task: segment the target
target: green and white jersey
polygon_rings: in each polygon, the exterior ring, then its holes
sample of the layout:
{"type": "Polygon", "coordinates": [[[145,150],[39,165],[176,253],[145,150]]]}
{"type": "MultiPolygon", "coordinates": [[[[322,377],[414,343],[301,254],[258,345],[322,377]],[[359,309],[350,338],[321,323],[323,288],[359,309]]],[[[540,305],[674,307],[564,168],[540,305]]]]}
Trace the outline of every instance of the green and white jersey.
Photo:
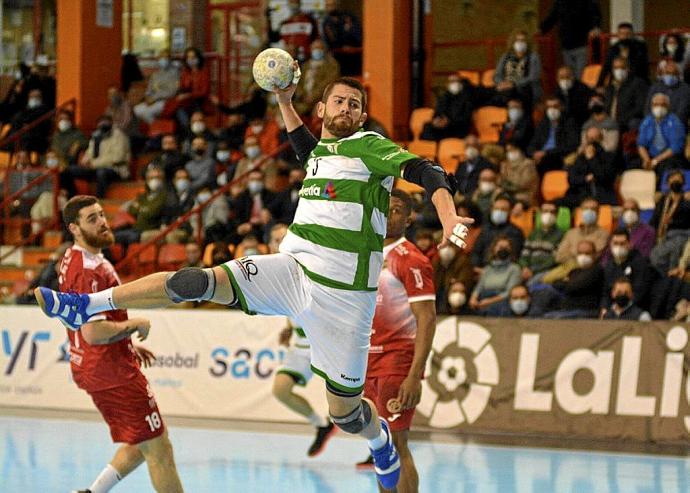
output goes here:
{"type": "Polygon", "coordinates": [[[334,288],[353,290],[375,291],[383,260],[382,248],[385,235],[390,193],[395,178],[401,176],[401,163],[418,157],[375,132],[359,131],[351,136],[339,139],[322,139],[311,153],[306,166],[307,175],[299,194],[300,198],[294,220],[279,250],[294,257],[313,281],[334,288]]]}

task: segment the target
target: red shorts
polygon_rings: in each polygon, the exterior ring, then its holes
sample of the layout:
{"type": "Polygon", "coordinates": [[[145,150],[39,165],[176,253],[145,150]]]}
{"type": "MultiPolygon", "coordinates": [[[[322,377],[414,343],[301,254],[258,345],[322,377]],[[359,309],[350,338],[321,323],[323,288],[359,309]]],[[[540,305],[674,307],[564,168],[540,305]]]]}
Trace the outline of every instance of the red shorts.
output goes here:
{"type": "Polygon", "coordinates": [[[391,376],[367,377],[364,390],[364,396],[374,402],[379,415],[385,419],[392,431],[400,431],[409,430],[415,412],[414,408],[396,412],[388,410],[388,402],[397,399],[399,389],[406,376],[398,375],[391,376]]]}
{"type": "Polygon", "coordinates": [[[144,375],[140,374],[126,385],[102,391],[88,392],[109,427],[113,442],[119,442],[134,445],[159,436],[164,432],[165,427],[153,394],[144,375]]]}

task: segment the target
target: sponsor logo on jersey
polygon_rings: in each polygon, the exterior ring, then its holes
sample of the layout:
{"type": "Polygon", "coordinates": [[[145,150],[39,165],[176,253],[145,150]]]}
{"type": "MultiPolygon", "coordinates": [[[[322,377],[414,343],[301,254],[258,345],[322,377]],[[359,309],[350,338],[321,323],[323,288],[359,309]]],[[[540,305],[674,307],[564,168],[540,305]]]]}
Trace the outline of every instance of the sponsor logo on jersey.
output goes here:
{"type": "Polygon", "coordinates": [[[307,187],[303,187],[299,192],[299,196],[302,197],[316,197],[321,196],[321,187],[320,187],[316,185],[312,185],[307,187]]]}
{"type": "Polygon", "coordinates": [[[328,182],[322,194],[320,195],[324,198],[329,199],[335,199],[336,197],[336,193],[335,188],[332,182],[328,182]]]}

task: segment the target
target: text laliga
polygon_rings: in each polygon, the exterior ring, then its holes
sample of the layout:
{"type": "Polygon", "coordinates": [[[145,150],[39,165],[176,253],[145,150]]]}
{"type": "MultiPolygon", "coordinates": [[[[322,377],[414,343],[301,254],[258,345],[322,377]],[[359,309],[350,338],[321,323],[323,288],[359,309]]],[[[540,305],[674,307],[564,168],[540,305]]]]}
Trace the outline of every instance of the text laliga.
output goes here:
{"type": "MultiPolygon", "coordinates": [[[[545,390],[535,390],[539,351],[539,334],[525,333],[521,337],[515,393],[515,410],[551,412],[554,392],[560,408],[571,414],[608,414],[610,405],[615,352],[611,350],[576,349],[567,354],[559,364],[555,375],[553,392],[545,390]],[[594,382],[590,391],[584,394],[577,393],[573,386],[574,375],[581,370],[592,372],[594,382]]],[[[637,391],[641,364],[642,338],[638,336],[627,336],[622,339],[617,387],[615,414],[622,416],[655,416],[657,397],[649,395],[638,395],[637,391]]],[[[678,417],[682,388],[684,354],[681,352],[687,344],[688,334],[683,327],[673,327],[666,336],[666,347],[672,351],[666,354],[659,410],[659,417],[678,417]]],[[[690,432],[690,418],[686,418],[686,427],[690,432]]]]}

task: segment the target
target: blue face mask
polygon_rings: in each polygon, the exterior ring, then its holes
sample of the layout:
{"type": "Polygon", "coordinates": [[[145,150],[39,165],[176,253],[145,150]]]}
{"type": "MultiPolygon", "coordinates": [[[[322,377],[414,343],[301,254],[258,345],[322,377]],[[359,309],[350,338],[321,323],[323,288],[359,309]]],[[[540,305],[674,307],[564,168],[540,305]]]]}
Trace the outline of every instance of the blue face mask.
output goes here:
{"type": "Polygon", "coordinates": [[[584,209],[582,213],[582,220],[585,225],[590,226],[596,223],[597,219],[597,214],[595,210],[591,209],[584,209]]]}
{"type": "Polygon", "coordinates": [[[673,74],[665,74],[660,77],[666,86],[672,86],[676,85],[679,81],[679,77],[673,74]]]}
{"type": "Polygon", "coordinates": [[[501,225],[506,223],[508,218],[508,213],[505,211],[497,209],[491,211],[491,221],[496,225],[501,225]]]}

